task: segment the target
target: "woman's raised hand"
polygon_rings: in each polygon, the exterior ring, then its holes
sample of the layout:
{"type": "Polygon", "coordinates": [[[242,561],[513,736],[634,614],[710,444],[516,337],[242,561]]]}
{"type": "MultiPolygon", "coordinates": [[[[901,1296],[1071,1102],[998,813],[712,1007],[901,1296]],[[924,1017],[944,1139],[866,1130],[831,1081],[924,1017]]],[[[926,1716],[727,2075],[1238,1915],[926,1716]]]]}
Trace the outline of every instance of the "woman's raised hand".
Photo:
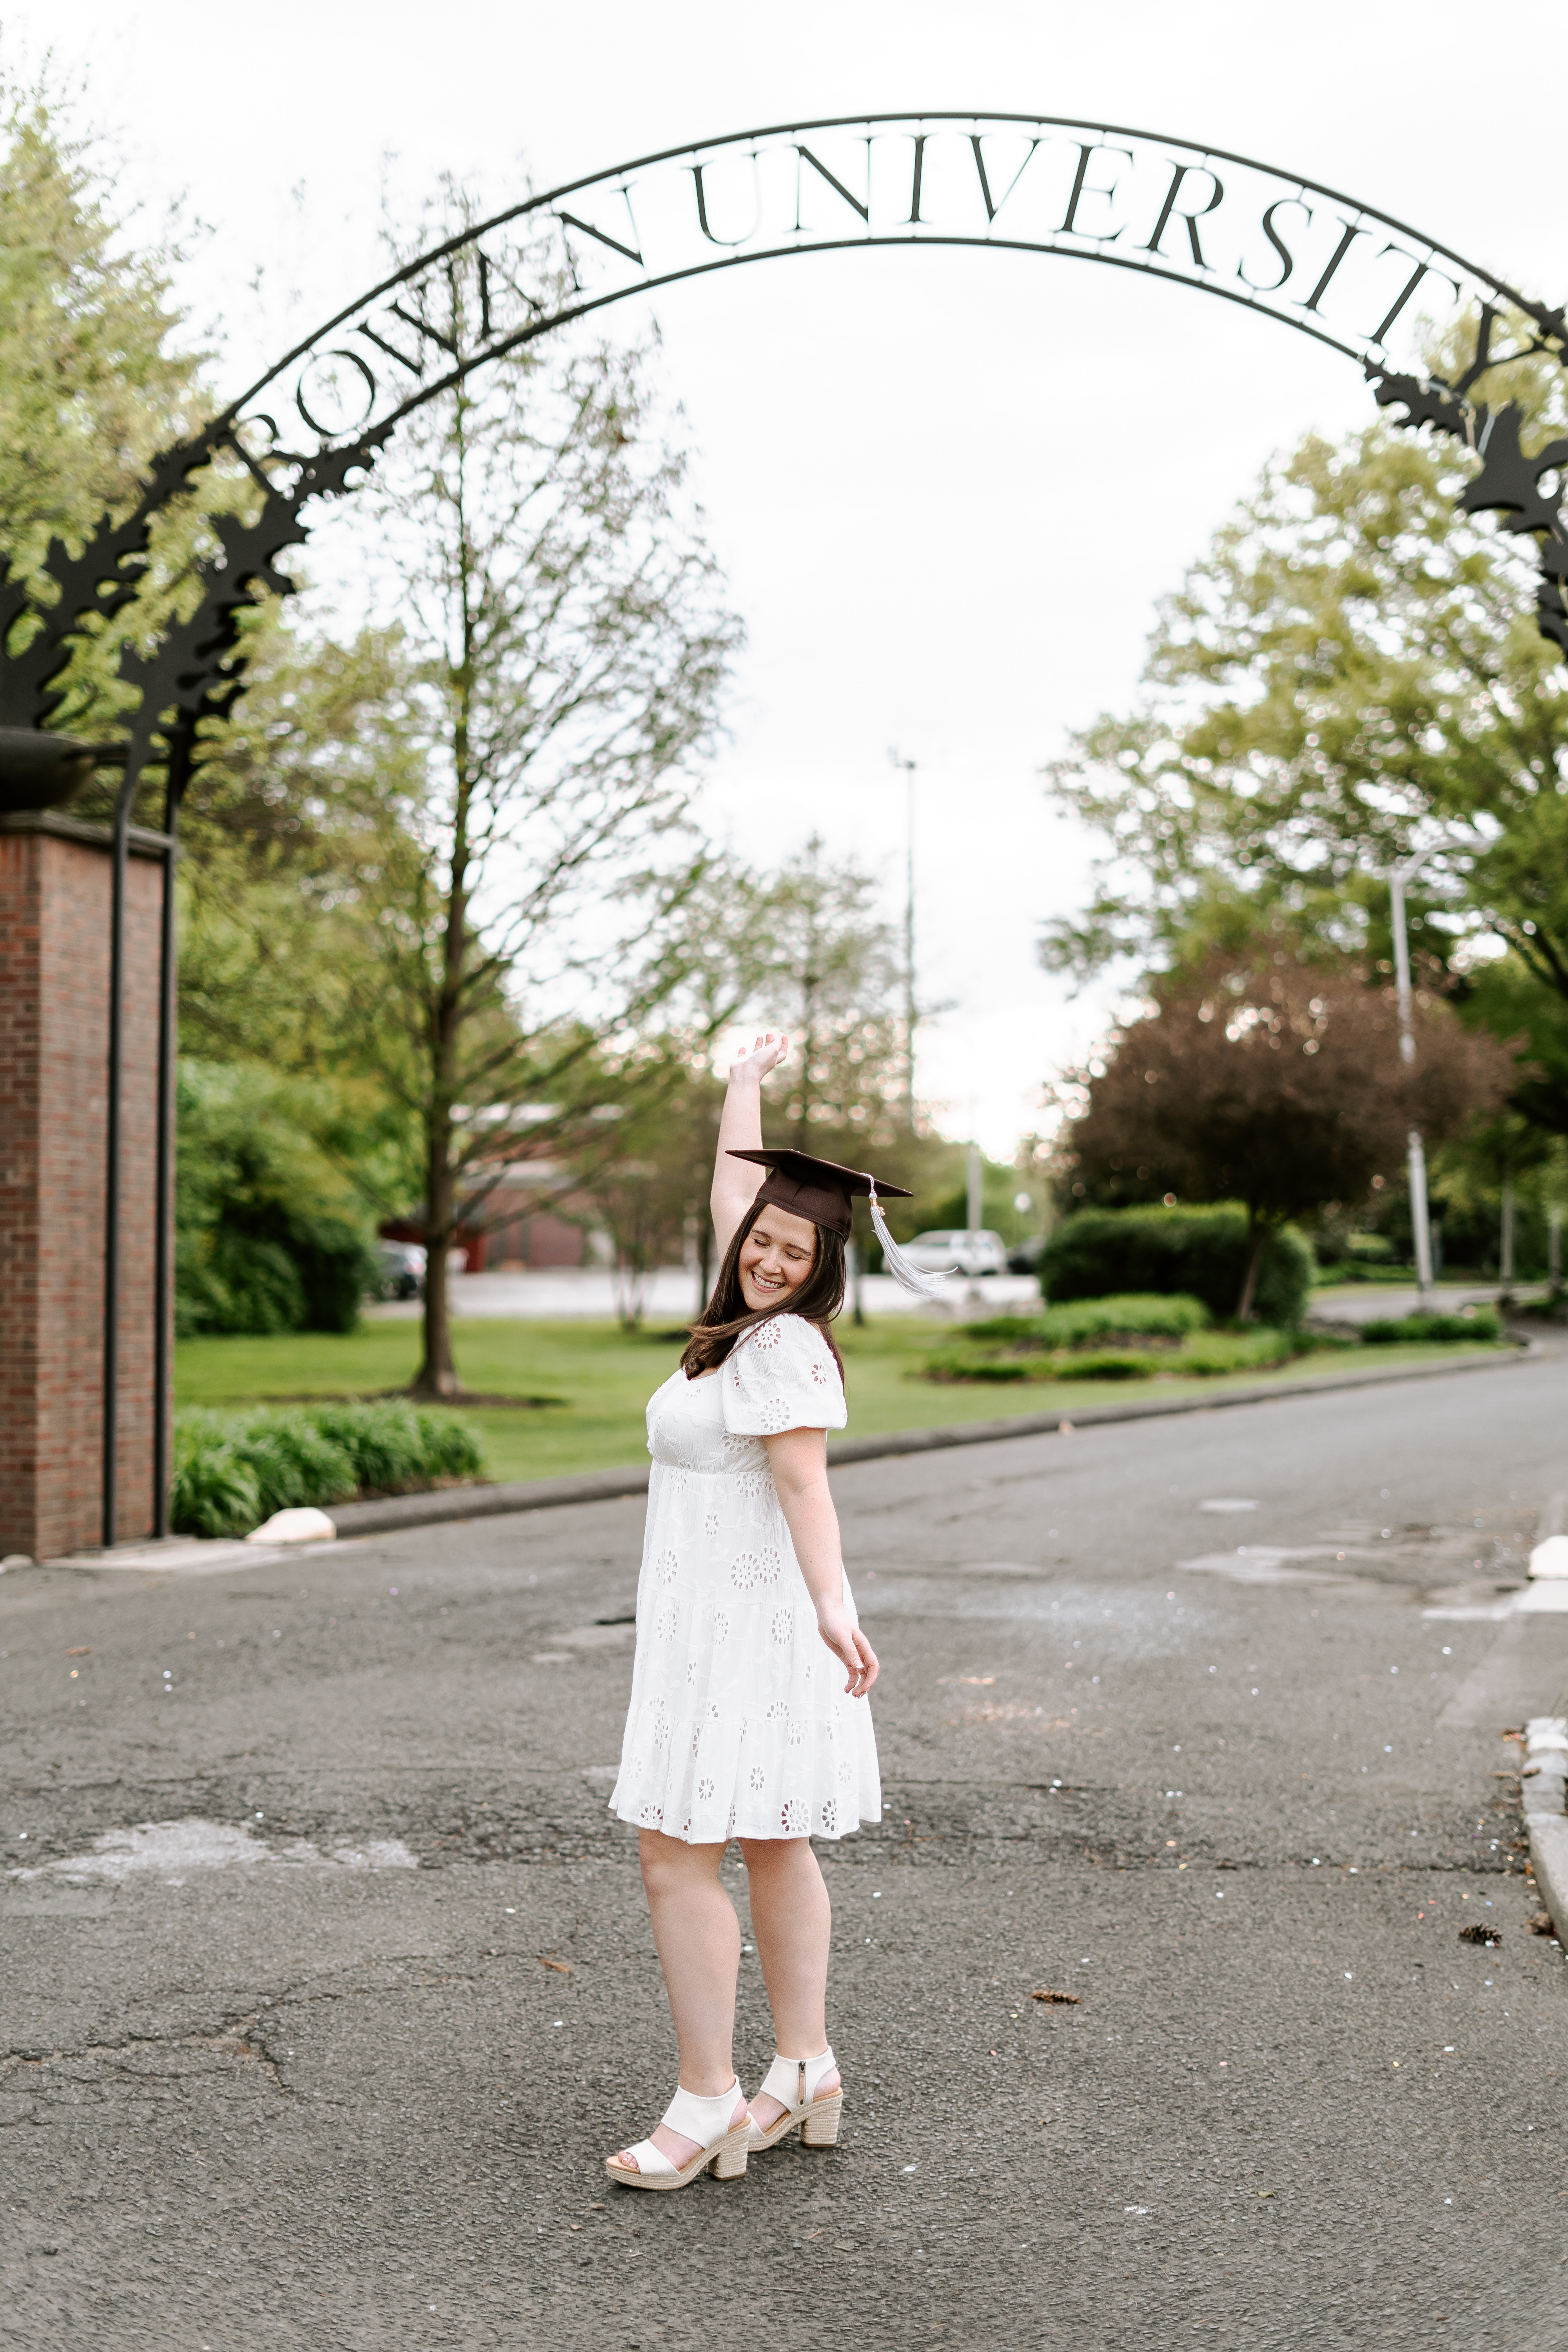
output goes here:
{"type": "Polygon", "coordinates": [[[773,1069],[788,1057],[788,1038],[784,1034],[769,1031],[758,1037],[750,1051],[731,1064],[729,1073],[730,1084],[759,1082],[773,1069]]]}

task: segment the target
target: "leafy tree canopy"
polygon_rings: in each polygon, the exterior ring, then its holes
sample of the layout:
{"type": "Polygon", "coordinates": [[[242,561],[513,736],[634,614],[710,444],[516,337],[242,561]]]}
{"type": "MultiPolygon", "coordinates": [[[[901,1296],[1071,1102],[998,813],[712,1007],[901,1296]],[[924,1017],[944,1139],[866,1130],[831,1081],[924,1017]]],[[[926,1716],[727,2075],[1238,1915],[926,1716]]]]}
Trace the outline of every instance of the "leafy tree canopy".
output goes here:
{"type": "MultiPolygon", "coordinates": [[[[1199,966],[1216,949],[1245,953],[1270,926],[1325,959],[1350,954],[1389,968],[1387,869],[1434,837],[1453,841],[1410,890],[1412,947],[1450,978],[1471,1012],[1502,1033],[1529,1032],[1535,1074],[1518,1099],[1528,1117],[1568,1129],[1568,670],[1533,631],[1520,549],[1455,511],[1454,500],[1476,462],[1462,449],[1377,423],[1337,447],[1313,436],[1268,475],[1161,612],[1137,708],[1096,720],[1048,772],[1051,793],[1100,834],[1106,845],[1095,898],[1082,919],[1055,924],[1042,943],[1047,966],[1085,975],[1126,958],[1160,971],[1199,966]]],[[[1532,448],[1563,429],[1563,394],[1557,373],[1533,362],[1479,383],[1480,396],[1524,405],[1532,448]]]]}
{"type": "Polygon", "coordinates": [[[1269,1230],[1333,1202],[1353,1205],[1399,1171],[1413,1124],[1436,1143],[1458,1133],[1475,1114],[1498,1108],[1513,1076],[1512,1057],[1500,1042],[1469,1031],[1424,992],[1414,1006],[1415,1059],[1403,1059],[1393,992],[1367,987],[1362,973],[1331,972],[1277,950],[1243,965],[1228,954],[1163,989],[1153,1008],[1122,1028],[1084,1082],[1086,1100],[1068,1134],[1072,1192],[1103,1205],[1173,1197],[1194,1202],[1237,1200],[1247,1207],[1253,1236],[1237,1314],[1249,1317],[1257,1269],[1269,1230]]]}
{"type": "Polygon", "coordinates": [[[180,347],[182,318],[171,293],[175,254],[166,241],[139,253],[118,221],[104,164],[86,142],[73,139],[43,95],[0,89],[0,544],[14,567],[32,571],[54,535],[79,543],[106,512],[132,507],[151,457],[191,431],[206,408],[200,353],[180,347]]]}

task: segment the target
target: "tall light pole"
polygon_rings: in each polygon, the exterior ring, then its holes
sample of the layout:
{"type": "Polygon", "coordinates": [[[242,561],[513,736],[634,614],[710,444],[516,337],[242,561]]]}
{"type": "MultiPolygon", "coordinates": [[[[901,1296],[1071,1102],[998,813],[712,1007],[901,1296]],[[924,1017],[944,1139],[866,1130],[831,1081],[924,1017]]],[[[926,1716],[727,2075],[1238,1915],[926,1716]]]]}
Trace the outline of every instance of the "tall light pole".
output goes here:
{"type": "Polygon", "coordinates": [[[902,757],[895,746],[889,751],[889,762],[906,777],[906,897],[904,928],[905,1027],[905,1118],[911,1136],[915,1126],[915,1047],[916,1007],[914,947],[915,877],[914,852],[916,761],[902,757]]]}
{"type": "MultiPolygon", "coordinates": [[[[1402,1059],[1407,1067],[1415,1063],[1415,1050],[1413,1024],[1412,983],[1407,936],[1405,892],[1407,884],[1432,856],[1457,845],[1450,841],[1438,841],[1394,866],[1388,875],[1402,1059]]],[[[1412,1123],[1407,1137],[1408,1179],[1417,1275],[1418,1304],[1424,1309],[1430,1305],[1433,1287],[1431,1243],[1424,1142],[1419,1128],[1412,1123]]]]}

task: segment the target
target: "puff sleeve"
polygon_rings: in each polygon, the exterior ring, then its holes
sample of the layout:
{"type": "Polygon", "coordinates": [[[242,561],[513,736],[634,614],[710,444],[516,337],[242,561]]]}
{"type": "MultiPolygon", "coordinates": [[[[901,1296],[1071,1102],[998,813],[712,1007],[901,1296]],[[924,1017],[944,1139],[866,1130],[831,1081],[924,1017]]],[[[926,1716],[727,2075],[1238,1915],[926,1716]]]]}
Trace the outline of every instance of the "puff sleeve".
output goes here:
{"type": "Polygon", "coordinates": [[[724,1426],[730,1434],[756,1436],[772,1435],[797,1427],[840,1429],[847,1423],[847,1405],[840,1374],[826,1339],[815,1326],[798,1316],[778,1316],[758,1326],[737,1344],[721,1370],[724,1426]]]}

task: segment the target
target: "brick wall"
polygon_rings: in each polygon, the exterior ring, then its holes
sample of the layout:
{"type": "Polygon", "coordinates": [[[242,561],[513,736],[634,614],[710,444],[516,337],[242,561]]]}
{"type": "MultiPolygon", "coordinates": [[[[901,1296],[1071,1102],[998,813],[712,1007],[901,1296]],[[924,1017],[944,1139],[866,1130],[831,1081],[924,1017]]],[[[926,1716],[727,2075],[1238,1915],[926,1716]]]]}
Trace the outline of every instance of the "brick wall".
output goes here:
{"type": "Polygon", "coordinates": [[[583,1229],[547,1211],[520,1215],[497,1225],[485,1236],[488,1245],[485,1261],[478,1265],[470,1255],[469,1271],[492,1270],[510,1266],[539,1268],[580,1265],[584,1260],[585,1242],[583,1229]]]}
{"type": "MultiPolygon", "coordinates": [[[[102,1328],[110,863],[106,835],[62,818],[30,818],[0,830],[0,1550],[45,1559],[100,1541],[102,1328]]],[[[149,1534],[153,1522],[152,1462],[157,1004],[163,867],[153,856],[132,854],[128,871],[122,1147],[118,1534],[123,1540],[149,1534]]]]}

